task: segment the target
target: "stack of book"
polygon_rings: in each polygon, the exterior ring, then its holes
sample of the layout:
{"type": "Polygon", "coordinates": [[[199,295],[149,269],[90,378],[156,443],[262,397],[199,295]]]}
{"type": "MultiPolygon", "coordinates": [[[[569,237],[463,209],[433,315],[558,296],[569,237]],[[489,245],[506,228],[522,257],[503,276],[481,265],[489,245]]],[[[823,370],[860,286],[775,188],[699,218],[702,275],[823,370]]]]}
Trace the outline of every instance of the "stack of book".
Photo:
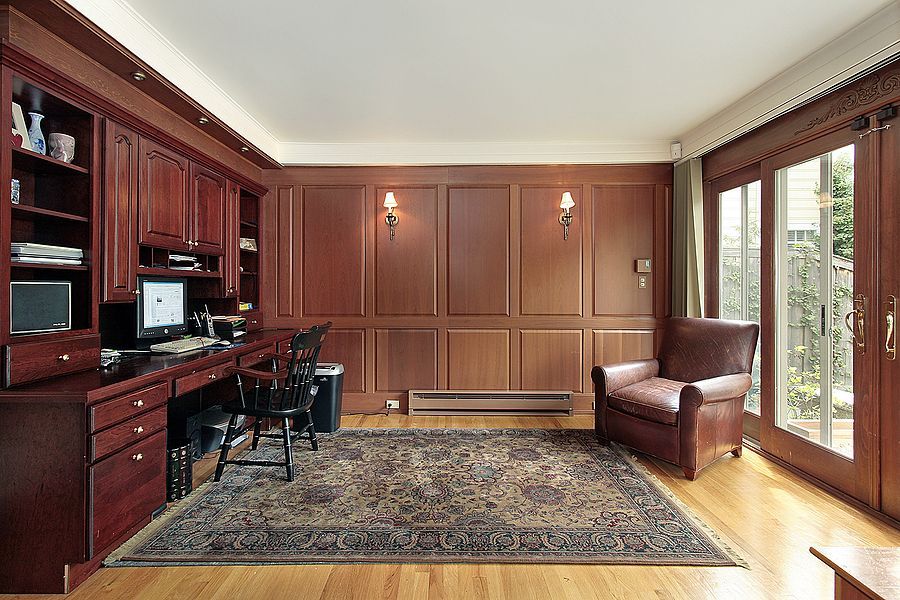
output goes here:
{"type": "Polygon", "coordinates": [[[49,264],[66,265],[82,265],[83,251],[78,248],[65,247],[32,243],[11,242],[11,261],[15,263],[49,264]]]}
{"type": "Polygon", "coordinates": [[[169,254],[169,268],[176,270],[184,270],[188,271],[195,270],[199,270],[201,264],[195,256],[176,254],[169,254]]]}
{"type": "Polygon", "coordinates": [[[177,447],[168,449],[167,460],[167,502],[173,502],[179,500],[187,496],[192,491],[192,455],[191,444],[189,440],[181,440],[184,444],[177,447]]]}

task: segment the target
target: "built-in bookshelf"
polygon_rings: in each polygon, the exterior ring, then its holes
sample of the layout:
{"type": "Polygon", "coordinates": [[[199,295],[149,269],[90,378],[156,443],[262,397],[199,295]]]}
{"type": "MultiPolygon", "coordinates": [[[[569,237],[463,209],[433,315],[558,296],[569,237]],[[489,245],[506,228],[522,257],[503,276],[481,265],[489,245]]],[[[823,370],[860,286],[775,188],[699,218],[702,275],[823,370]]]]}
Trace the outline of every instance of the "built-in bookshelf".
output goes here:
{"type": "Polygon", "coordinates": [[[252,305],[252,310],[243,312],[255,312],[259,310],[260,290],[260,262],[259,258],[260,240],[259,209],[259,197],[248,191],[242,189],[240,197],[240,219],[239,224],[240,238],[253,241],[255,249],[242,242],[240,249],[240,263],[239,306],[248,303],[252,305]]]}
{"type": "MultiPolygon", "coordinates": [[[[13,102],[20,107],[27,124],[31,125],[28,113],[35,112],[42,114],[41,127],[47,146],[47,154],[42,154],[21,146],[13,134],[8,133],[5,151],[9,153],[10,171],[2,189],[8,190],[2,215],[9,228],[4,234],[3,264],[8,265],[8,279],[1,284],[8,291],[10,281],[67,281],[72,283],[72,335],[96,332],[97,272],[97,204],[96,199],[98,175],[95,154],[98,132],[97,118],[94,113],[20,75],[13,74],[4,109],[10,115],[13,102]],[[41,244],[80,249],[82,255],[81,264],[27,263],[14,260],[10,255],[10,244],[41,244]],[[49,142],[51,133],[64,133],[75,138],[75,153],[71,163],[50,156],[49,142]],[[14,184],[18,188],[17,198],[13,193],[14,184]]],[[[4,341],[22,341],[42,336],[38,333],[10,338],[7,330],[0,337],[4,341]]],[[[8,299],[4,299],[2,310],[9,314],[8,299]]]]}

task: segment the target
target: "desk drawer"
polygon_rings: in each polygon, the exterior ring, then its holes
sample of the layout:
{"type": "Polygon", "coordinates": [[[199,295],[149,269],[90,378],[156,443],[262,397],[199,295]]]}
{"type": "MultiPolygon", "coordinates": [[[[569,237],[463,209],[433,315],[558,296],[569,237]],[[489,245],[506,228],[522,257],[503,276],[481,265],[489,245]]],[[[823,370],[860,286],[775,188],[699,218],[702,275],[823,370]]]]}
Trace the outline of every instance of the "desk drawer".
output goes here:
{"type": "Polygon", "coordinates": [[[225,372],[233,364],[231,361],[207,368],[179,378],[175,379],[175,395],[179,396],[213,383],[226,377],[225,372]]]}
{"type": "Polygon", "coordinates": [[[263,361],[262,357],[268,354],[272,354],[276,352],[276,347],[274,343],[252,352],[246,353],[238,357],[237,362],[238,366],[244,367],[248,367],[256,365],[263,361]]]}
{"type": "Polygon", "coordinates": [[[133,416],[166,403],[168,396],[168,387],[166,383],[161,383],[150,387],[140,389],[136,391],[90,407],[89,412],[89,428],[92,433],[120,422],[133,416]]]}
{"type": "Polygon", "coordinates": [[[13,344],[7,346],[6,366],[6,385],[11,386],[79,371],[99,367],[100,361],[99,336],[91,335],[40,342],[13,344]]]}
{"type": "Polygon", "coordinates": [[[148,437],[157,431],[166,427],[167,421],[167,411],[165,406],[136,416],[120,424],[95,434],[91,436],[90,453],[90,461],[93,462],[134,442],[148,437]]]}
{"type": "Polygon", "coordinates": [[[247,312],[242,315],[246,318],[246,323],[247,331],[250,332],[258,330],[262,328],[262,319],[261,312],[257,310],[253,311],[247,312]]]}
{"type": "Polygon", "coordinates": [[[163,429],[143,441],[105,459],[89,469],[89,505],[91,556],[104,550],[120,536],[143,520],[149,520],[154,510],[164,505],[166,484],[166,435],[163,429]]]}

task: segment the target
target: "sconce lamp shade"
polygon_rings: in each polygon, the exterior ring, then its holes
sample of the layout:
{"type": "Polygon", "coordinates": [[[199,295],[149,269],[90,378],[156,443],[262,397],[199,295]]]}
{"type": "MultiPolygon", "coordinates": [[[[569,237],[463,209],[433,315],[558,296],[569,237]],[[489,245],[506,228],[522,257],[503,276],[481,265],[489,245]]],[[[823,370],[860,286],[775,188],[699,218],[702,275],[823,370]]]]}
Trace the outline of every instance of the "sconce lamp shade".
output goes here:
{"type": "Polygon", "coordinates": [[[560,204],[560,208],[567,210],[573,208],[575,205],[571,192],[567,191],[562,194],[562,198],[560,204]]]}
{"type": "Polygon", "coordinates": [[[386,192],[383,206],[386,208],[394,208],[398,206],[398,204],[394,196],[394,192],[386,192]]]}

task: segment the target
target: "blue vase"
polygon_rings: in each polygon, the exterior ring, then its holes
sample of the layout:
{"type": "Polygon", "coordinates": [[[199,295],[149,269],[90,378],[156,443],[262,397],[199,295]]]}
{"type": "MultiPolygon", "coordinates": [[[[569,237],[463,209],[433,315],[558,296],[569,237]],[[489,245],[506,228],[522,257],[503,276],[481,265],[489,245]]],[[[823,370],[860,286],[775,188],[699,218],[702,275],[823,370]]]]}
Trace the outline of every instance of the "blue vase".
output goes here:
{"type": "Polygon", "coordinates": [[[29,112],[28,114],[31,120],[28,132],[29,138],[34,152],[45,155],[46,153],[46,145],[44,136],[41,127],[41,120],[45,117],[40,113],[34,112],[29,112]]]}

